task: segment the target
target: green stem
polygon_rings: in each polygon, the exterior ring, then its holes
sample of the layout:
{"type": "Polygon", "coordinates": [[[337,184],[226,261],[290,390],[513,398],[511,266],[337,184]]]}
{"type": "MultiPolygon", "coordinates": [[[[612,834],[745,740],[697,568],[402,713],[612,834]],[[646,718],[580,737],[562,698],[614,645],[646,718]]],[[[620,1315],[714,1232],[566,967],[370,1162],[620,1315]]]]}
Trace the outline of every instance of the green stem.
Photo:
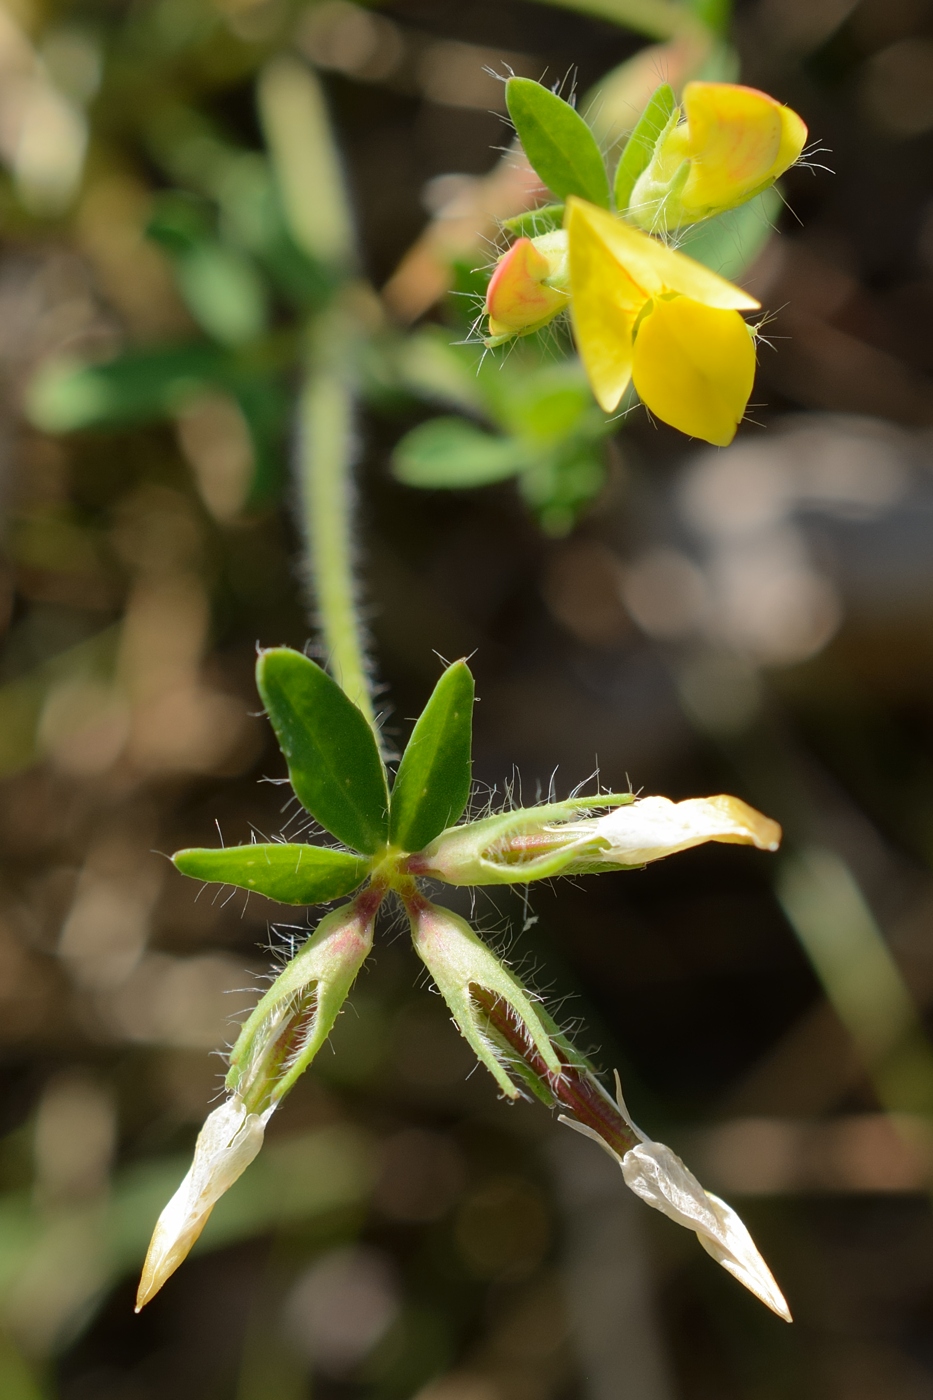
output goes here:
{"type": "Polygon", "coordinates": [[[352,520],[355,495],[351,475],[353,456],[353,395],[345,379],[334,368],[311,364],[299,401],[299,455],[298,470],[302,518],[310,579],[329,667],[338,683],[376,729],[362,623],[359,618],[353,564],[352,520]]]}
{"type": "Polygon", "coordinates": [[[616,23],[653,39],[663,41],[692,34],[708,35],[706,27],[688,7],[676,0],[542,0],[542,2],[585,13],[616,23]]]}

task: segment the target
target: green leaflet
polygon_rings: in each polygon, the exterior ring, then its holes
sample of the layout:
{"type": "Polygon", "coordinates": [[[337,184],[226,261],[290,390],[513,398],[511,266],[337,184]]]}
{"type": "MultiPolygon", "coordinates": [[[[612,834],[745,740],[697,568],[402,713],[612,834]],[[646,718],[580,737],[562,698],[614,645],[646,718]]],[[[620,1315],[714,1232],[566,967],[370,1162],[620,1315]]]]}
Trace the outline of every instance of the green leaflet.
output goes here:
{"type": "Polygon", "coordinates": [[[388,834],[388,797],[385,771],[370,724],[332,678],[307,657],[287,647],[264,651],[257,661],[257,686],[286,759],[294,792],[307,811],[345,845],[372,855],[385,845],[388,834]]]}
{"type": "Polygon", "coordinates": [[[665,83],[659,86],[652,95],[623,149],[616,169],[614,181],[614,196],[617,209],[622,213],[628,208],[633,189],[639,177],[648,166],[658,139],[665,130],[676,109],[675,95],[670,85],[665,83]]]}
{"type": "Polygon", "coordinates": [[[575,194],[605,209],[610,205],[609,184],[602,156],[592,131],[574,108],[539,83],[526,78],[512,77],[506,83],[506,97],[509,113],[529,162],[545,184],[560,201],[575,194]]]}
{"type": "Polygon", "coordinates": [[[175,273],[179,289],[188,309],[201,328],[216,341],[226,346],[240,346],[260,336],[267,328],[269,313],[267,293],[263,279],[252,260],[240,251],[217,240],[210,240],[175,258],[175,273]]]}
{"type": "Polygon", "coordinates": [[[480,486],[505,480],[519,473],[529,464],[529,449],[525,444],[512,438],[492,435],[459,418],[439,417],[418,426],[403,437],[393,453],[393,475],[406,485],[424,488],[459,488],[480,486]]]}
{"type": "Polygon", "coordinates": [[[255,891],[282,903],[304,905],[323,903],[350,893],[366,878],[370,862],[347,852],[330,850],[305,844],[259,843],[222,849],[192,848],[179,851],[173,857],[174,864],[183,874],[206,881],[224,883],[255,891]]]}
{"type": "Polygon", "coordinates": [[[471,783],[472,715],[474,699],[474,679],[464,660],[449,666],[438,682],[414,729],[401,761],[392,791],[390,813],[390,840],[405,851],[418,852],[443,830],[458,821],[467,804],[471,783]]]}

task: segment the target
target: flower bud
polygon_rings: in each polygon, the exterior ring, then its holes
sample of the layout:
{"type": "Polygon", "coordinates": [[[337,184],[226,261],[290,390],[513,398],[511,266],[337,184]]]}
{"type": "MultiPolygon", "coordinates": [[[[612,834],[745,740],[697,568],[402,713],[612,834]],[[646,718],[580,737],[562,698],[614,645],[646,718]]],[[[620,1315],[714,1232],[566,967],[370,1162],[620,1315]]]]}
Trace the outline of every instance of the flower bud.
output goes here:
{"type": "Polygon", "coordinates": [[[267,991],[243,1027],[231,1054],[227,1085],[232,1097],[209,1115],[197,1140],[192,1166],[156,1224],[140,1280],[136,1310],[147,1304],[184,1260],[206,1224],[214,1205],[259,1153],[268,1118],[325,1041],[372,943],[372,924],[382,893],[370,888],[350,904],[331,912],[267,991]]]}
{"type": "Polygon", "coordinates": [[[445,1000],[458,1027],[481,1062],[488,1068],[505,1096],[515,1100],[521,1093],[507,1071],[521,1053],[498,1035],[477,996],[484,994],[504,1004],[510,1011],[521,1042],[539,1057],[545,1072],[560,1077],[563,1068],[542,1017],[519,981],[495,956],[462,918],[413,894],[407,902],[415,950],[422,959],[445,1000]]]}
{"type": "Polygon", "coordinates": [[[650,163],[636,182],[626,215],[634,222],[651,232],[666,231],[720,214],[745,202],[765,189],[799,159],[807,138],[807,128],[798,115],[766,94],[741,85],[693,81],[684,87],[682,112],[677,110],[657,141],[650,163]]]}
{"type": "Polygon", "coordinates": [[[529,334],[545,325],[564,309],[568,301],[567,236],[565,230],[557,230],[532,239],[525,237],[518,239],[498,261],[488,287],[485,309],[489,319],[489,337],[494,344],[517,335],[529,334]]]}

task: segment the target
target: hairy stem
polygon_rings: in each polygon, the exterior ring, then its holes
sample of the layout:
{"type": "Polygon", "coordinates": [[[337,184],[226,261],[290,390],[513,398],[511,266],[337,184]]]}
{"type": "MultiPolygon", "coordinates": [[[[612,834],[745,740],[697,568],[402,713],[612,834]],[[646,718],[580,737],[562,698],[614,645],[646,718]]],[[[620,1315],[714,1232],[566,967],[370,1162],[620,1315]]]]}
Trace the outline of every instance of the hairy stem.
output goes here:
{"type": "Polygon", "coordinates": [[[339,372],[325,366],[311,366],[299,402],[299,454],[298,469],[301,509],[309,573],[328,662],[336,681],[376,728],[365,652],[363,628],[359,617],[353,566],[352,521],[355,495],[351,478],[353,451],[353,402],[351,390],[339,372]]]}

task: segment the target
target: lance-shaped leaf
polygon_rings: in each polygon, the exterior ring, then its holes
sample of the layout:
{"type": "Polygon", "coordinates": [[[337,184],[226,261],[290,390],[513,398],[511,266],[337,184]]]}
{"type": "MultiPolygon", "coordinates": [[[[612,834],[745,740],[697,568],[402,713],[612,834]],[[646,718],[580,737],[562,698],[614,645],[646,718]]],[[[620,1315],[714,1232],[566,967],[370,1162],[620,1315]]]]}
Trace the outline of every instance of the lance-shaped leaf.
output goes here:
{"type": "Polygon", "coordinates": [[[204,881],[228,884],[256,892],[286,904],[307,905],[327,902],[349,893],[362,883],[370,867],[370,861],[353,854],[304,844],[258,843],[223,849],[191,848],[179,851],[172,858],[181,873],[204,881]]]}
{"type": "Polygon", "coordinates": [[[655,90],[627,141],[619,160],[614,179],[614,195],[617,209],[624,212],[628,207],[636,181],[649,164],[657,142],[668,126],[676,111],[676,100],[670,84],[663,83],[655,90]]]}
{"type": "Polygon", "coordinates": [[[388,796],[385,772],[370,724],[332,678],[306,656],[286,647],[263,651],[257,663],[257,686],[287,762],[294,793],[308,812],[346,846],[373,855],[385,845],[388,835],[388,796]]]}
{"type": "Polygon", "coordinates": [[[608,179],[602,155],[592,131],[574,108],[539,83],[526,78],[512,77],[506,83],[506,99],[509,113],[529,162],[547,187],[561,200],[575,194],[606,209],[610,203],[608,179]]]}
{"type": "Polygon", "coordinates": [[[390,814],[390,841],[404,850],[418,852],[444,830],[458,821],[468,803],[471,781],[472,715],[474,699],[474,679],[464,660],[449,666],[438,682],[412,734],[401,761],[392,791],[390,814]]]}

